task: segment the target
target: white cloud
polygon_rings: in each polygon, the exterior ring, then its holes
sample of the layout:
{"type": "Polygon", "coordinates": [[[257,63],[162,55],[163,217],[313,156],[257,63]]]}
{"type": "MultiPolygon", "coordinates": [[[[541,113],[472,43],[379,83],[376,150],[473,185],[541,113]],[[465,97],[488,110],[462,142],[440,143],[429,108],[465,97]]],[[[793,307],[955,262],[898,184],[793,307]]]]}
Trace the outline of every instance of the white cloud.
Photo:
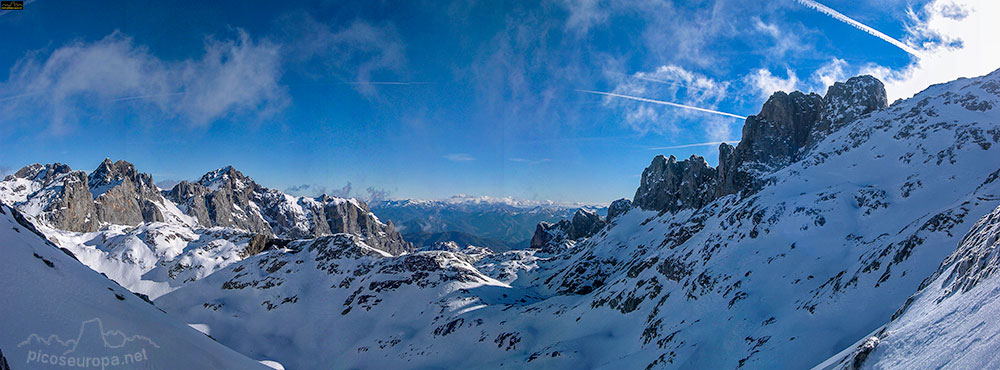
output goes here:
{"type": "Polygon", "coordinates": [[[608,11],[600,6],[600,0],[563,0],[561,2],[566,8],[569,13],[565,26],[568,29],[576,32],[585,33],[595,24],[603,23],[608,17],[608,11]]]}
{"type": "Polygon", "coordinates": [[[476,159],[469,154],[465,153],[451,153],[442,157],[450,161],[457,162],[464,162],[473,161],[476,159]]]}
{"type": "Polygon", "coordinates": [[[716,105],[725,98],[729,84],[725,82],[721,82],[676,65],[663,65],[651,71],[640,71],[630,75],[613,74],[609,76],[619,81],[612,93],[597,93],[609,96],[605,100],[605,104],[612,104],[623,109],[626,123],[634,130],[643,134],[650,132],[661,134],[670,133],[677,133],[679,129],[674,122],[680,119],[696,118],[702,120],[707,119],[703,111],[716,112],[716,105]],[[614,97],[638,100],[646,99],[651,102],[673,106],[673,108],[661,108],[645,104],[638,104],[614,97]],[[695,109],[676,109],[686,107],[695,109]]]}
{"type": "Polygon", "coordinates": [[[534,165],[551,161],[551,159],[550,158],[546,158],[536,159],[535,160],[517,157],[513,157],[508,159],[508,160],[512,162],[525,163],[530,165],[534,165]]]}
{"type": "Polygon", "coordinates": [[[911,11],[911,21],[915,23],[908,28],[908,35],[904,40],[910,43],[920,45],[922,57],[904,68],[897,70],[892,70],[882,66],[870,65],[862,69],[862,73],[870,73],[883,80],[890,100],[909,97],[931,85],[949,81],[962,77],[973,77],[989,73],[1000,67],[1000,0],[935,0],[918,11],[911,11]]]}
{"type": "Polygon", "coordinates": [[[0,84],[2,97],[17,96],[6,103],[1,121],[27,117],[36,124],[41,119],[50,121],[50,131],[57,133],[69,131],[79,116],[111,107],[127,105],[158,111],[168,117],[180,117],[194,125],[203,125],[230,115],[266,116],[283,107],[287,100],[285,90],[277,84],[281,76],[278,47],[271,43],[253,40],[243,30],[237,30],[237,38],[229,40],[208,39],[205,44],[205,53],[201,58],[175,62],[163,61],[151,54],[147,48],[135,44],[131,38],[118,32],[92,43],[76,42],[56,49],[47,55],[40,52],[30,53],[15,64],[7,81],[0,84]]]}
{"type": "Polygon", "coordinates": [[[816,70],[813,74],[812,79],[814,83],[818,84],[813,90],[824,95],[828,87],[839,81],[845,81],[847,77],[844,70],[847,66],[847,62],[838,58],[834,58],[816,70]]]}
{"type": "Polygon", "coordinates": [[[772,60],[781,60],[787,58],[788,54],[795,52],[802,52],[808,49],[807,45],[803,44],[798,35],[798,33],[787,29],[781,29],[777,24],[765,22],[758,17],[753,17],[753,24],[754,30],[769,37],[774,40],[774,44],[760,50],[766,57],[772,60]]]}
{"type": "Polygon", "coordinates": [[[770,70],[766,69],[756,69],[744,78],[746,84],[756,89],[758,96],[766,98],[778,91],[791,92],[796,90],[799,80],[795,72],[790,69],[786,69],[786,77],[783,78],[772,74],[770,70]]]}

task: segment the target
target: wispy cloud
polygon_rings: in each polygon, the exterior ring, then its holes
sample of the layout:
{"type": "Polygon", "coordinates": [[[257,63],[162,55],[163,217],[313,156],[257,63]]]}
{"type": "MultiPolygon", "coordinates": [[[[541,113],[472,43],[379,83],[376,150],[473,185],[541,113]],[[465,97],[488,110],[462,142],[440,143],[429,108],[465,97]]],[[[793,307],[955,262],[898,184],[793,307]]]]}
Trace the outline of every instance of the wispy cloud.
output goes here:
{"type": "Polygon", "coordinates": [[[529,159],[517,157],[512,157],[507,159],[512,162],[525,163],[531,165],[535,165],[551,161],[551,158],[529,159]]]}
{"type": "Polygon", "coordinates": [[[109,102],[136,101],[146,118],[180,118],[195,125],[204,125],[228,116],[268,117],[286,105],[288,97],[279,82],[281,74],[278,47],[270,42],[255,40],[242,30],[237,30],[234,39],[206,38],[203,56],[199,58],[174,62],[159,59],[143,46],[135,44],[132,38],[117,31],[95,43],[76,42],[57,48],[50,53],[30,53],[12,67],[7,81],[0,83],[0,91],[23,92],[3,99],[13,102],[0,108],[0,122],[26,117],[50,121],[50,132],[66,133],[81,116],[108,108],[105,104],[109,102]]]}
{"type": "Polygon", "coordinates": [[[332,26],[319,22],[309,14],[301,13],[284,16],[280,23],[287,39],[293,41],[281,46],[290,61],[301,67],[303,72],[312,78],[323,79],[336,79],[347,85],[353,85],[359,93],[369,96],[376,95],[375,85],[405,85],[420,84],[420,82],[390,81],[376,81],[387,73],[399,73],[404,69],[407,59],[402,38],[391,24],[375,24],[358,19],[343,27],[332,26]]]}
{"type": "Polygon", "coordinates": [[[450,161],[457,162],[464,162],[473,161],[476,159],[469,154],[465,153],[451,153],[442,157],[450,161]]]}
{"type": "Polygon", "coordinates": [[[687,109],[701,112],[721,115],[741,119],[746,119],[746,116],[743,116],[731,113],[724,112],[711,109],[703,108],[682,104],[658,100],[640,97],[626,95],[614,93],[597,91],[591,90],[577,89],[577,91],[587,93],[607,96],[620,98],[656,104],[670,106],[678,108],[687,109]]]}
{"type": "Polygon", "coordinates": [[[891,44],[912,55],[919,58],[921,57],[921,53],[915,49],[873,28],[855,20],[835,10],[813,0],[797,0],[800,4],[825,14],[835,19],[855,27],[878,38],[891,44]]]}

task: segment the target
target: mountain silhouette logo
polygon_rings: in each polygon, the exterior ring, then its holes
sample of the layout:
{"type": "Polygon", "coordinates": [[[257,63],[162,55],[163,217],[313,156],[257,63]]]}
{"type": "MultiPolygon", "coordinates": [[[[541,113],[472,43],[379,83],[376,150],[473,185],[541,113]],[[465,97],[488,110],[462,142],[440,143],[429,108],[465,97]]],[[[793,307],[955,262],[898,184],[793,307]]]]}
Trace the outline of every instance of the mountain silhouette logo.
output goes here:
{"type": "Polygon", "coordinates": [[[120,366],[126,366],[133,367],[149,359],[150,354],[146,349],[157,349],[161,347],[148,337],[141,335],[129,335],[121,331],[105,329],[103,322],[98,317],[81,323],[78,334],[75,338],[63,339],[56,334],[52,334],[46,337],[38,334],[31,334],[16,347],[26,349],[26,364],[34,363],[50,365],[74,367],[112,368],[120,366]]]}

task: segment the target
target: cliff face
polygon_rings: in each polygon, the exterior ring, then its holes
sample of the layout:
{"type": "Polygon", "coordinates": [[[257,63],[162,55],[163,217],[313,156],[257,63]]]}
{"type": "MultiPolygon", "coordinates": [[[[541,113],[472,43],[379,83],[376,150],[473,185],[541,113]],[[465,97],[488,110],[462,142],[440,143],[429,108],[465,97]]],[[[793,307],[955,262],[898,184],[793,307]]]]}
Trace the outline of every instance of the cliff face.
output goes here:
{"type": "Polygon", "coordinates": [[[362,236],[369,245],[393,254],[408,252],[415,248],[404,240],[391,223],[381,223],[364,202],[324,195],[316,198],[295,197],[262,186],[230,166],[206,174],[197,182],[181,182],[165,194],[168,198],[179,205],[184,212],[197,220],[198,224],[204,227],[220,226],[237,228],[268,236],[289,239],[309,238],[340,233],[345,233],[362,236]]]}
{"type": "Polygon", "coordinates": [[[535,233],[532,238],[529,247],[551,253],[558,252],[562,247],[569,246],[581,239],[588,238],[594,235],[607,225],[607,221],[595,212],[591,210],[583,209],[578,209],[574,214],[571,220],[562,220],[556,223],[541,222],[537,225],[535,233]]]}
{"type": "Polygon", "coordinates": [[[308,238],[339,233],[353,234],[363,237],[369,245],[394,254],[408,252],[414,249],[391,224],[382,223],[368,208],[366,204],[357,200],[325,196],[314,198],[295,197],[262,186],[230,166],[207,173],[195,182],[183,181],[164,193],[157,188],[151,175],[137,171],[134,165],[126,161],[105,159],[90,175],[59,163],[43,165],[32,163],[0,181],[0,200],[13,204],[52,228],[75,232],[94,232],[112,225],[134,226],[158,222],[165,222],[185,227],[225,227],[273,238],[289,239],[308,238]]]}
{"type": "Polygon", "coordinates": [[[710,167],[702,157],[696,156],[680,161],[673,157],[656,156],[643,173],[642,180],[634,198],[634,205],[642,209],[672,212],[687,208],[697,208],[721,197],[732,194],[752,194],[765,185],[765,175],[777,169],[800,160],[810,147],[823,138],[829,131],[868,113],[887,107],[887,100],[883,84],[872,76],[859,76],[831,86],[826,95],[776,92],[766,102],[759,113],[748,117],[743,127],[741,140],[737,146],[721,144],[719,150],[719,164],[717,168],[710,167]]]}
{"type": "Polygon", "coordinates": [[[104,223],[126,225],[136,225],[143,222],[162,222],[165,218],[155,203],[163,203],[163,198],[154,184],[151,175],[144,173],[139,173],[131,163],[122,160],[112,163],[111,159],[106,159],[88,177],[88,186],[93,196],[98,220],[104,223]]]}

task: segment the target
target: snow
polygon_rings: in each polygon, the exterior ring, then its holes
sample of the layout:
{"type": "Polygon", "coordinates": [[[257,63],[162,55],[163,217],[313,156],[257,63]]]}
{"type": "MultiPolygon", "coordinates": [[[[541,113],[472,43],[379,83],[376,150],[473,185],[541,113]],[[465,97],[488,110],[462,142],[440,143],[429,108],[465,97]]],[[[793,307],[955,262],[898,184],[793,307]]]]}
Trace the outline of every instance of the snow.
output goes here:
{"type": "Polygon", "coordinates": [[[9,207],[0,204],[0,282],[0,296],[4,297],[0,311],[0,348],[12,368],[40,368],[48,366],[38,362],[38,353],[75,357],[84,356],[123,356],[123,350],[144,351],[143,361],[138,367],[171,369],[188,368],[249,369],[262,368],[260,364],[216,342],[165,314],[125,289],[83,265],[17,221],[9,207]],[[37,359],[31,361],[33,351],[37,359]]]}
{"type": "Polygon", "coordinates": [[[202,278],[217,270],[241,259],[240,254],[248,243],[250,234],[227,228],[195,229],[182,224],[150,223],[134,227],[111,225],[99,232],[81,233],[58,230],[43,225],[38,228],[55,243],[73,252],[82,263],[102,273],[132,291],[144,294],[154,299],[192,281],[202,278]]]}
{"type": "MultiPolygon", "coordinates": [[[[303,245],[291,252],[270,252],[240,261],[157,299],[157,304],[188,322],[208,322],[217,340],[244,353],[262,354],[292,368],[340,367],[483,368],[539,366],[545,368],[806,368],[822,362],[877,330],[951,251],[975,220],[992,210],[1000,198],[1000,181],[989,181],[998,168],[999,131],[995,112],[968,109],[958,98],[969,94],[1000,107],[999,98],[981,88],[993,76],[940,86],[839,128],[806,153],[802,160],[773,173],[769,184],[750,197],[726,196],[700,209],[661,214],[633,209],[593,237],[556,254],[510,253],[472,257],[461,251],[427,251],[396,257],[338,252],[303,245]]],[[[875,351],[888,345],[884,338],[875,351]]]]}
{"type": "Polygon", "coordinates": [[[857,361],[858,353],[864,353],[861,363],[867,368],[937,369],[941,368],[986,369],[1000,367],[1000,325],[995,324],[1000,308],[1000,276],[996,275],[1000,245],[1000,206],[990,214],[982,218],[935,273],[911,299],[910,304],[904,304],[895,318],[875,333],[821,364],[818,369],[848,367],[857,361]]]}

